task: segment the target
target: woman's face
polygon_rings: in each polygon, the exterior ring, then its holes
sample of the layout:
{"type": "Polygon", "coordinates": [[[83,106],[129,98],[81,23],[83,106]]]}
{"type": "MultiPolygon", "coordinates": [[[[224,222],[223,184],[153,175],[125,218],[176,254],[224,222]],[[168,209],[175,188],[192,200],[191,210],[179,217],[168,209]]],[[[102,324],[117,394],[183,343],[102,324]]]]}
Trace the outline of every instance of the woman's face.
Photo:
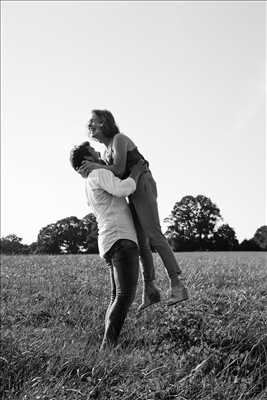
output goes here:
{"type": "Polygon", "coordinates": [[[94,113],[92,113],[91,119],[90,119],[88,124],[89,134],[90,137],[95,139],[99,141],[103,138],[103,125],[104,125],[100,118],[94,113]]]}

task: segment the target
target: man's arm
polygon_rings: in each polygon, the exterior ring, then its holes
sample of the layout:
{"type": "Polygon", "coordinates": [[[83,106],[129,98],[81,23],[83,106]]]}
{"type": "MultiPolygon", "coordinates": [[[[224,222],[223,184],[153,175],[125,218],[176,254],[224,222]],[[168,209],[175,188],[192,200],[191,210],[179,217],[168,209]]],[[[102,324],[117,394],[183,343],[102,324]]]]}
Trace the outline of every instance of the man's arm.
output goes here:
{"type": "Polygon", "coordinates": [[[112,172],[105,169],[99,170],[97,172],[97,182],[99,186],[104,190],[113,195],[119,197],[125,197],[131,194],[136,190],[136,186],[139,178],[141,174],[145,172],[147,168],[145,163],[141,160],[134,166],[129,177],[126,179],[121,180],[121,179],[116,177],[112,172]]]}

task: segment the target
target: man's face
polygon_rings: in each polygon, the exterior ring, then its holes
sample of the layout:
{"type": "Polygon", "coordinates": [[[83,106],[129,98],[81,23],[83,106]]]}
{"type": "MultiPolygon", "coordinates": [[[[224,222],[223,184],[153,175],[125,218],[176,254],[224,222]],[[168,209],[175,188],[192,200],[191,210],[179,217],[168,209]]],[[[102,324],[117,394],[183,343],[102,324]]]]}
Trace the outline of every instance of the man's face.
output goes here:
{"type": "Polygon", "coordinates": [[[103,123],[98,116],[94,113],[93,112],[91,118],[89,121],[88,126],[89,132],[89,136],[97,140],[101,140],[101,139],[103,135],[103,123]]]}
{"type": "Polygon", "coordinates": [[[87,154],[89,155],[85,157],[86,160],[94,162],[98,161],[100,157],[99,153],[89,144],[88,147],[88,151],[89,149],[90,154],[87,154]]]}
{"type": "Polygon", "coordinates": [[[77,171],[83,178],[87,178],[88,175],[91,170],[92,172],[92,167],[94,164],[91,165],[85,162],[95,163],[99,162],[100,158],[100,155],[89,143],[87,147],[88,151],[88,155],[84,156],[83,157],[83,161],[79,169],[77,169],[77,171]]]}

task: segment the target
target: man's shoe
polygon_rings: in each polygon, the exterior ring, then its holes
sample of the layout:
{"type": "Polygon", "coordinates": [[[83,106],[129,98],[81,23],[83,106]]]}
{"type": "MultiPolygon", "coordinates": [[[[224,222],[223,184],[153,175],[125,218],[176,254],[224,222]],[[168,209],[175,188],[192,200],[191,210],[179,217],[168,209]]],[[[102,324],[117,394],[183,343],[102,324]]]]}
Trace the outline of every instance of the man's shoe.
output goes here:
{"type": "Polygon", "coordinates": [[[188,292],[184,285],[181,282],[177,285],[173,286],[170,290],[170,295],[168,300],[167,303],[168,306],[171,306],[180,302],[184,301],[188,299],[188,292]]]}
{"type": "Polygon", "coordinates": [[[144,310],[148,307],[156,303],[160,302],[161,298],[160,293],[160,291],[155,284],[151,282],[145,286],[143,294],[142,303],[139,307],[138,310],[138,312],[140,312],[144,310]]]}

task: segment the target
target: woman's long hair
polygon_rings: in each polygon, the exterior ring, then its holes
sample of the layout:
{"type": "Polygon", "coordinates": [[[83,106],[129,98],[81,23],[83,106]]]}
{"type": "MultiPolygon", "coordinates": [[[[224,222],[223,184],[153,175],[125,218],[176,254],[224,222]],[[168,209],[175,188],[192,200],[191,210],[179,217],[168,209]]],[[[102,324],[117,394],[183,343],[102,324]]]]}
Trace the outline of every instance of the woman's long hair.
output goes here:
{"type": "Polygon", "coordinates": [[[92,114],[93,113],[100,119],[103,124],[103,132],[106,137],[113,138],[118,132],[119,134],[119,129],[111,112],[107,110],[101,110],[95,109],[97,110],[92,110],[92,114]]]}

